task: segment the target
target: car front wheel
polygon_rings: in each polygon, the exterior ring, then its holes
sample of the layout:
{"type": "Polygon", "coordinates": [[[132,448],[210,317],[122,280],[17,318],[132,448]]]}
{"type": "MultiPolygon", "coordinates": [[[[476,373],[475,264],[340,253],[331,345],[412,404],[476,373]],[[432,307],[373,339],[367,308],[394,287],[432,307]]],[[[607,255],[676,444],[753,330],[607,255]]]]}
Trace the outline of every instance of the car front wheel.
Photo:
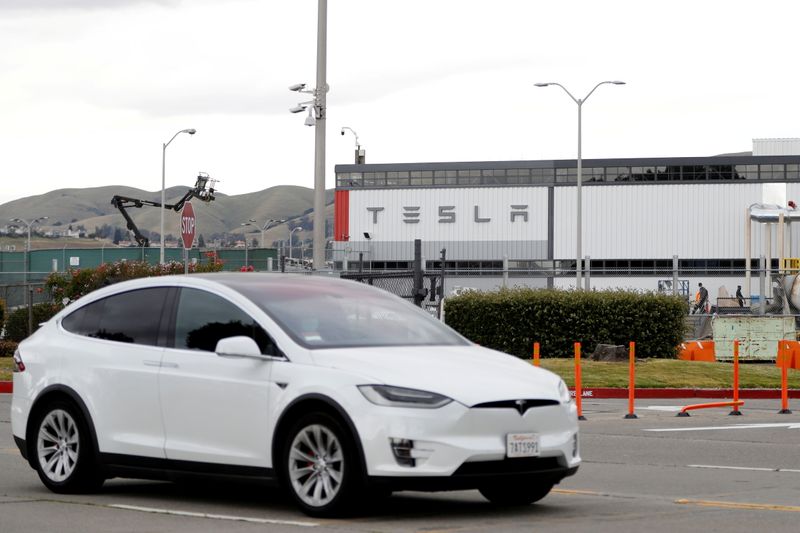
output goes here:
{"type": "Polygon", "coordinates": [[[41,411],[34,424],[35,433],[34,437],[35,447],[33,455],[34,465],[43,483],[51,490],[58,493],[69,493],[84,492],[98,488],[102,485],[103,479],[96,470],[94,453],[86,424],[78,410],[70,402],[58,401],[48,405],[41,411]]]}
{"type": "Polygon", "coordinates": [[[284,478],[295,500],[306,513],[313,516],[335,516],[349,511],[363,488],[363,476],[356,452],[355,444],[349,431],[336,419],[326,413],[314,413],[303,416],[289,431],[283,456],[284,478]]]}
{"type": "Polygon", "coordinates": [[[545,497],[553,487],[553,483],[543,483],[529,482],[525,483],[512,482],[505,484],[493,484],[482,487],[479,490],[484,497],[495,505],[508,506],[517,506],[528,505],[538,501],[545,497]]]}

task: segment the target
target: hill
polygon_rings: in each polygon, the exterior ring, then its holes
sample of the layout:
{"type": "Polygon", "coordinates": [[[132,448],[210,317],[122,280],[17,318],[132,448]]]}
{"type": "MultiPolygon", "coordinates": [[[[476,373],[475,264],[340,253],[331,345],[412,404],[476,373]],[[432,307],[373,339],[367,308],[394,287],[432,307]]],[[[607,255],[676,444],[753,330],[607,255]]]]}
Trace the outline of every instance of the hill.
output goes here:
{"type": "MultiPolygon", "coordinates": [[[[266,244],[288,238],[289,228],[302,224],[305,229],[299,232],[299,239],[310,239],[313,205],[313,189],[296,186],[277,186],[255,192],[230,196],[217,192],[215,201],[207,203],[194,199],[193,203],[197,219],[198,233],[208,237],[214,234],[241,234],[246,232],[259,239],[262,233],[253,226],[243,227],[240,225],[253,218],[259,227],[269,219],[284,219],[288,221],[265,232],[266,244]]],[[[0,205],[0,222],[14,218],[30,219],[41,216],[49,216],[40,226],[44,230],[65,229],[71,225],[75,228],[82,226],[90,233],[104,225],[125,229],[126,222],[122,215],[111,203],[111,198],[116,195],[156,202],[160,201],[160,191],[148,191],[120,185],[89,188],[73,188],[56,190],[40,195],[23,198],[0,205]]],[[[145,206],[141,208],[129,208],[128,212],[139,228],[157,234],[160,226],[160,215],[158,207],[145,206]]],[[[178,213],[167,211],[165,215],[165,234],[176,236],[180,234],[178,213]]],[[[166,190],[167,203],[176,203],[186,192],[189,187],[171,187],[166,190]]],[[[326,191],[326,218],[332,225],[333,209],[333,191],[326,191]]]]}

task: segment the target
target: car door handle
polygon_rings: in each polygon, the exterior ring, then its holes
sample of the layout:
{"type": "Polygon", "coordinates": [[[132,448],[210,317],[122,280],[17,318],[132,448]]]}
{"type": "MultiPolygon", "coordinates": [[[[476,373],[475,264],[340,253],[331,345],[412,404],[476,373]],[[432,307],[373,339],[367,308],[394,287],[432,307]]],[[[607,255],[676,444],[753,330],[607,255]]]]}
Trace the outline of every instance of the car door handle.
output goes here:
{"type": "Polygon", "coordinates": [[[145,366],[159,367],[162,368],[179,368],[179,365],[177,363],[169,362],[165,362],[149,360],[142,361],[145,366]]]}

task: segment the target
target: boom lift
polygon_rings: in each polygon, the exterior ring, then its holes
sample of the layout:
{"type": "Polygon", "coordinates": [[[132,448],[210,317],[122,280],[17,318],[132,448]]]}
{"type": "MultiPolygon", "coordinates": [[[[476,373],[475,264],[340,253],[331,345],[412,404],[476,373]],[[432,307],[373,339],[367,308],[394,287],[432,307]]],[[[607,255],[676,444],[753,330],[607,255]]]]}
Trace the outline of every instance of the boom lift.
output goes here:
{"type": "MultiPolygon", "coordinates": [[[[142,235],[132,218],[127,212],[126,209],[131,207],[140,208],[144,206],[162,207],[162,203],[116,195],[111,199],[111,204],[115,206],[121,213],[127,222],[127,229],[133,232],[137,244],[141,247],[149,247],[150,243],[148,238],[142,235]]],[[[163,204],[163,208],[173,210],[178,213],[183,207],[185,203],[193,198],[197,198],[202,201],[207,203],[215,200],[215,191],[214,186],[217,180],[210,178],[207,173],[200,172],[193,188],[188,191],[179,201],[174,204],[163,204]]]]}

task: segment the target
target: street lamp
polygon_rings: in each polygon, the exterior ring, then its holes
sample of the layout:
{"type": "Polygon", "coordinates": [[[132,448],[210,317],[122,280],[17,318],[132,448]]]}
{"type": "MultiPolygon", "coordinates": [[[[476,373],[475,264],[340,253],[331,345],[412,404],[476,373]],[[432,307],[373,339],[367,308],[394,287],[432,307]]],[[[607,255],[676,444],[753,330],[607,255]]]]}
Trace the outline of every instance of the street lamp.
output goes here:
{"type": "Polygon", "coordinates": [[[327,65],[326,57],[327,51],[327,0],[318,0],[317,25],[316,89],[306,89],[306,84],[301,83],[289,86],[289,90],[296,92],[313,94],[313,100],[301,103],[289,110],[294,113],[304,112],[308,105],[312,105],[304,124],[315,127],[315,153],[313,239],[313,270],[323,269],[325,265],[325,149],[326,121],[326,97],[329,87],[326,81],[327,65]]]}
{"type": "MultiPolygon", "coordinates": [[[[286,221],[286,219],[268,219],[264,224],[260,226],[261,236],[261,247],[265,249],[265,231],[273,227],[286,221]]],[[[258,222],[254,219],[248,219],[249,222],[254,223],[258,222]]]]}
{"type": "MultiPolygon", "coordinates": [[[[244,264],[245,268],[245,270],[248,265],[248,245],[246,229],[243,233],[245,245],[245,260],[244,264]]],[[[241,223],[240,226],[244,227],[249,226],[257,227],[256,225],[252,223],[254,221],[250,221],[250,222],[241,223]]]]}
{"type": "Polygon", "coordinates": [[[599,86],[606,84],[621,85],[625,85],[624,81],[602,81],[595,86],[583,99],[576,99],[562,84],[554,82],[535,83],[535,87],[546,87],[552,85],[560,87],[578,106],[578,135],[577,158],[577,176],[576,199],[576,290],[581,290],[582,260],[582,198],[581,194],[582,178],[582,105],[599,86]]]}
{"type": "Polygon", "coordinates": [[[289,236],[289,254],[290,260],[292,257],[292,235],[293,235],[295,231],[302,230],[302,226],[297,226],[290,231],[289,236]]]}
{"type": "Polygon", "coordinates": [[[27,227],[27,235],[26,248],[24,260],[24,284],[26,288],[25,293],[25,298],[28,309],[28,335],[32,334],[32,308],[30,300],[30,291],[28,283],[28,278],[31,243],[31,227],[38,222],[49,219],[49,216],[42,216],[29,221],[19,218],[14,218],[10,219],[11,222],[23,224],[27,227]]]}
{"type": "Polygon", "coordinates": [[[170,140],[162,145],[162,176],[161,199],[160,231],[161,235],[160,240],[160,257],[159,262],[163,265],[165,258],[165,242],[164,213],[166,200],[165,199],[165,157],[166,149],[171,142],[181,133],[187,133],[193,136],[196,132],[196,129],[191,128],[178,131],[170,140]]]}

